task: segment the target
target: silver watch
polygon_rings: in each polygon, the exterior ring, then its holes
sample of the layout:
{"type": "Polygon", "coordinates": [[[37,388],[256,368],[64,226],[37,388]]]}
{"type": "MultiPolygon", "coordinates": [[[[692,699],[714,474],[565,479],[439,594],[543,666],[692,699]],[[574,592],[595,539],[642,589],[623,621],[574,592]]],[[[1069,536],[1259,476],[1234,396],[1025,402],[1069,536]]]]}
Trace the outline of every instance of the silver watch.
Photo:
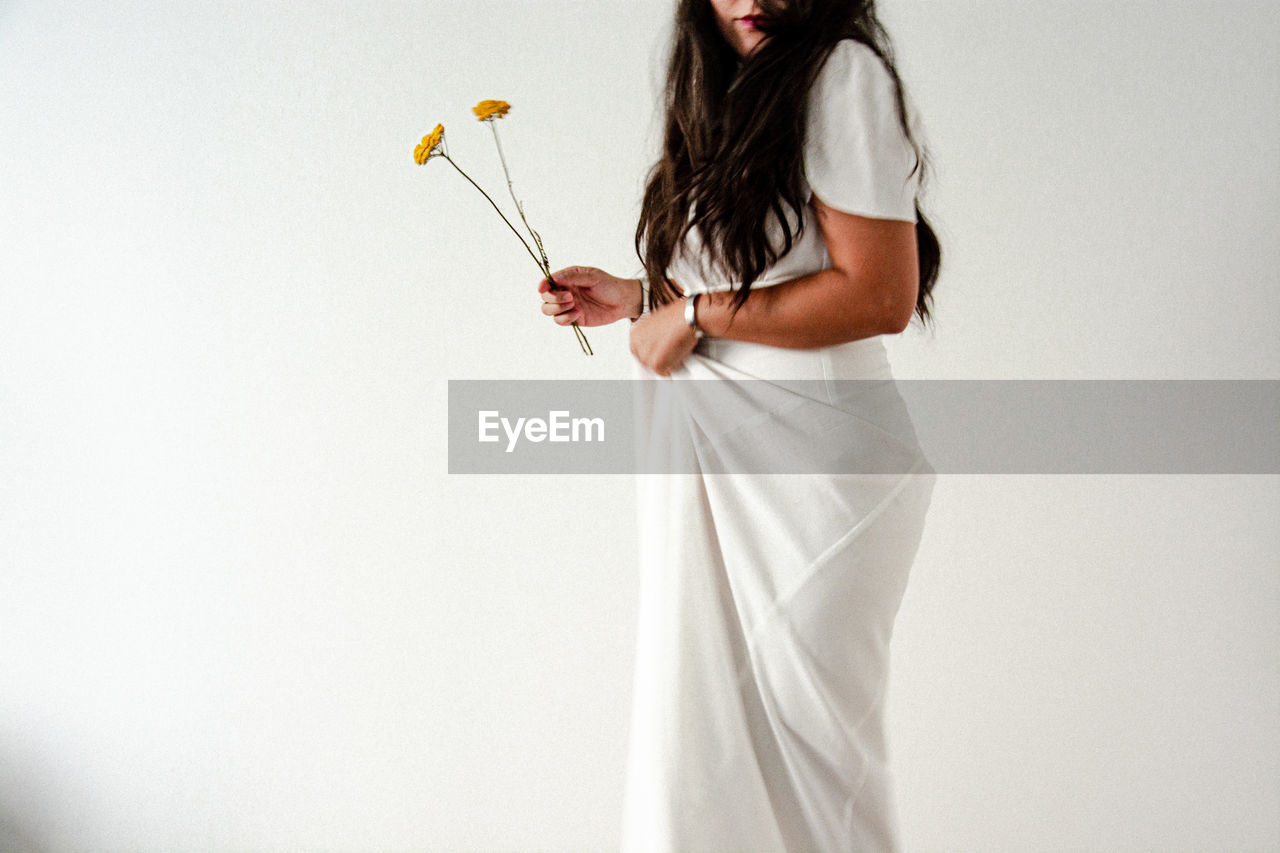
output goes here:
{"type": "Polygon", "coordinates": [[[696,302],[701,293],[696,293],[686,299],[684,316],[686,324],[694,330],[698,339],[704,338],[704,332],[698,327],[696,319],[696,302]]]}

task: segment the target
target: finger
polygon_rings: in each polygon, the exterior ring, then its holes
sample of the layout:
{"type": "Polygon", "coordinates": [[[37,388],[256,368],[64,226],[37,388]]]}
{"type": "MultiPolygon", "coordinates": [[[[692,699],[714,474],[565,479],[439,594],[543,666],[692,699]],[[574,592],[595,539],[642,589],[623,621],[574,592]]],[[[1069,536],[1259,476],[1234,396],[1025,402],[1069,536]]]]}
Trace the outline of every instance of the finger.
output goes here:
{"type": "Polygon", "coordinates": [[[572,306],[567,306],[549,303],[544,303],[541,307],[542,313],[551,316],[557,316],[568,311],[577,310],[572,306]]]}
{"type": "Polygon", "coordinates": [[[575,309],[558,314],[553,317],[554,322],[561,325],[567,325],[580,320],[580,312],[575,309]]]}
{"type": "Polygon", "coordinates": [[[589,287],[595,284],[591,268],[572,266],[552,273],[552,277],[558,286],[565,286],[569,285],[581,287],[589,287]]]}
{"type": "MultiPolygon", "coordinates": [[[[545,278],[540,281],[538,287],[538,292],[542,293],[551,292],[559,292],[566,289],[566,282],[562,274],[557,272],[552,274],[550,279],[545,278]]],[[[574,286],[591,286],[592,282],[580,278],[569,282],[574,286]]]]}
{"type": "Polygon", "coordinates": [[[546,303],[571,304],[574,298],[572,292],[567,290],[561,291],[546,291],[541,294],[543,302],[546,303]]]}

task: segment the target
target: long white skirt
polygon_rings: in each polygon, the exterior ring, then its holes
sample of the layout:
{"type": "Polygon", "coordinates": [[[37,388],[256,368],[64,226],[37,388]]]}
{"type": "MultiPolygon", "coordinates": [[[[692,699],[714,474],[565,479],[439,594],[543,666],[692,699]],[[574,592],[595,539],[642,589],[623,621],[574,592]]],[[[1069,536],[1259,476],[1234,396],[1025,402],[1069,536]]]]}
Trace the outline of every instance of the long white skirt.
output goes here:
{"type": "Polygon", "coordinates": [[[817,350],[793,350],[705,338],[681,368],[665,380],[634,362],[643,396],[640,429],[650,455],[668,454],[693,474],[642,474],[638,478],[641,590],[622,848],[625,853],[892,851],[898,849],[897,818],[884,724],[890,638],[933,491],[935,472],[922,454],[893,382],[883,344],[874,338],[817,350]],[[893,473],[724,474],[704,470],[738,471],[744,453],[810,454],[819,471],[874,471],[878,459],[893,473]],[[741,395],[741,408],[725,404],[726,393],[689,380],[771,380],[741,395]],[[851,391],[825,380],[882,380],[851,391]],[[793,393],[786,379],[818,380],[793,393]]]}

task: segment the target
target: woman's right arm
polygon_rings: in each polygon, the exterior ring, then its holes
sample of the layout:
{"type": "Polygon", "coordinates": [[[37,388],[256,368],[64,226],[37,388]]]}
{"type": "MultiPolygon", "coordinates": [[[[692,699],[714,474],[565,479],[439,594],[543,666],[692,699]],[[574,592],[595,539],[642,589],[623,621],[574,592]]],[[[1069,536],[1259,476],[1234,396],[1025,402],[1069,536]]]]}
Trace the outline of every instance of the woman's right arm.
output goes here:
{"type": "Polygon", "coordinates": [[[642,313],[642,285],[640,279],[624,279],[613,276],[597,268],[574,266],[552,273],[558,289],[553,289],[546,278],[537,285],[543,301],[542,312],[552,317],[557,324],[566,325],[576,322],[582,327],[607,325],[620,320],[638,318],[642,313]]]}

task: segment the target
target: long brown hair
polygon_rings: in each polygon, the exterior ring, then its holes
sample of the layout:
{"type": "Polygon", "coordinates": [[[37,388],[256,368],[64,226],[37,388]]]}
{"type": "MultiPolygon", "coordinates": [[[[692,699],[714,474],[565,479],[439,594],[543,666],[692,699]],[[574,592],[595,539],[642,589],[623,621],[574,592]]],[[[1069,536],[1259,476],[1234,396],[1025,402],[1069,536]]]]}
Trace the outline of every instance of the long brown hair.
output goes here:
{"type": "MultiPolygon", "coordinates": [[[[721,35],[710,0],[680,0],[676,13],[675,36],[666,78],[664,139],[661,156],[649,175],[634,243],[650,283],[650,308],[670,302],[681,295],[665,274],[688,230],[696,225],[715,264],[742,283],[732,302],[734,312],[745,302],[752,284],[780,257],[788,252],[803,230],[803,157],[809,93],[826,59],[839,41],[851,38],[871,48],[883,62],[894,80],[899,121],[915,152],[922,185],[929,154],[912,135],[889,38],[877,18],[872,0],[758,0],[768,39],[742,60],[721,35]],[[767,236],[770,219],[781,226],[781,247],[767,236]],[[785,213],[788,208],[799,223],[794,235],[785,213]]],[[[928,303],[940,266],[940,242],[916,203],[920,281],[915,312],[925,324],[931,316],[928,303]]]]}

